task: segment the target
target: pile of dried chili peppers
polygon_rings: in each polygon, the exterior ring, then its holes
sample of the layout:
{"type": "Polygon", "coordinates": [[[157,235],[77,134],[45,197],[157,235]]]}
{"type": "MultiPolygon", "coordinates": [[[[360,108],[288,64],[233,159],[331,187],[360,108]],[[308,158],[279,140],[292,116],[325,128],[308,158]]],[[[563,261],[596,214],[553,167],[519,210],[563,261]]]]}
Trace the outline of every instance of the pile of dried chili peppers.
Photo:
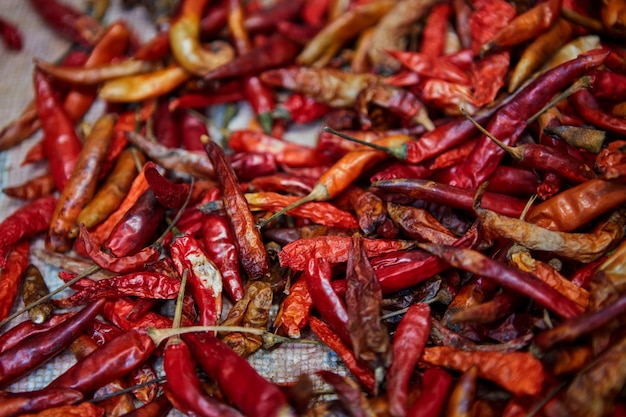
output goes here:
{"type": "Polygon", "coordinates": [[[59,62],[36,56],[32,71],[34,101],[0,131],[0,150],[11,149],[38,135],[23,164],[47,164],[46,173],[2,190],[24,204],[0,220],[0,415],[163,416],[175,410],[192,416],[495,416],[594,417],[626,415],[626,333],[622,322],[626,307],[626,49],[626,1],[542,0],[340,0],[226,1],[182,0],[159,20],[157,35],[142,43],[124,20],[107,21],[107,2],[91,1],[89,14],[57,0],[28,2],[54,32],[75,45],[59,62]],[[269,381],[246,359],[278,345],[318,343],[346,367],[293,373],[293,381],[269,381]],[[24,393],[12,385],[61,354],[70,352],[77,360],[48,384],[24,393]],[[70,290],[49,287],[33,259],[54,266],[70,290]],[[316,131],[315,144],[304,145],[288,138],[302,128],[316,131]],[[253,111],[248,126],[233,128],[230,118],[244,107],[253,111]],[[105,105],[90,124],[84,119],[96,101],[105,105]]]}

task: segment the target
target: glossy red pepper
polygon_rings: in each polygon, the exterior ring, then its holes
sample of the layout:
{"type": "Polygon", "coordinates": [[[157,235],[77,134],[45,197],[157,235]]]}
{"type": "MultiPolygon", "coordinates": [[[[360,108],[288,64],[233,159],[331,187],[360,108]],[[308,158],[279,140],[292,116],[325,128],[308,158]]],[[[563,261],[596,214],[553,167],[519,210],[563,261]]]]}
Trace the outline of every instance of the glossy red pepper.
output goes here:
{"type": "Polygon", "coordinates": [[[84,45],[89,45],[94,43],[101,31],[101,27],[97,21],[88,15],[83,13],[77,9],[70,5],[56,0],[30,0],[29,2],[33,10],[39,14],[47,24],[51,26],[55,31],[71,40],[84,45]]]}
{"type": "Polygon", "coordinates": [[[29,263],[30,241],[21,239],[9,253],[6,260],[7,265],[0,270],[0,321],[6,320],[18,298],[18,294],[29,263]]]}

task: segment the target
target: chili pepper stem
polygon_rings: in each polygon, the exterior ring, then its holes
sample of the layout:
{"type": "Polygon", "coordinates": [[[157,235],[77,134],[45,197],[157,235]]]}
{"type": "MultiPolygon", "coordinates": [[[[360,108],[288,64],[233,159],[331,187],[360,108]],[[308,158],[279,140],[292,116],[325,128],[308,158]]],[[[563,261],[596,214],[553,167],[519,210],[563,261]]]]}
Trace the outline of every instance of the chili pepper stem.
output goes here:
{"type": "Polygon", "coordinates": [[[262,128],[263,132],[268,135],[272,134],[273,121],[273,117],[271,112],[265,112],[257,115],[257,119],[262,128]]]}
{"type": "Polygon", "coordinates": [[[577,80],[567,89],[560,94],[556,96],[549,102],[540,110],[529,118],[527,121],[528,124],[531,124],[535,121],[546,111],[560,101],[572,95],[576,92],[581,90],[591,88],[592,80],[590,76],[583,76],[577,80]]]}
{"type": "Polygon", "coordinates": [[[404,152],[402,149],[385,147],[377,144],[364,141],[352,136],[346,134],[326,126],[324,127],[324,131],[335,135],[347,140],[378,150],[386,152],[391,155],[400,160],[404,159],[404,152]]]}
{"type": "Polygon", "coordinates": [[[269,217],[261,221],[257,226],[258,229],[261,229],[274,220],[285,214],[289,211],[309,202],[320,201],[325,200],[328,196],[328,192],[326,186],[321,184],[316,184],[312,191],[306,196],[288,205],[282,209],[273,214],[269,217]]]}
{"type": "Polygon", "coordinates": [[[81,279],[86,277],[93,273],[97,272],[100,268],[99,266],[95,265],[73,278],[58,288],[52,291],[48,294],[40,298],[36,301],[15,312],[7,317],[7,318],[0,322],[0,328],[1,328],[15,318],[37,306],[45,302],[55,295],[61,292],[77,282],[81,279]]]}
{"type": "Polygon", "coordinates": [[[484,128],[474,119],[469,115],[462,106],[459,111],[482,133],[494,142],[508,154],[512,157],[518,161],[523,160],[523,152],[524,154],[523,146],[512,147],[507,145],[494,136],[488,131],[484,128]]]}

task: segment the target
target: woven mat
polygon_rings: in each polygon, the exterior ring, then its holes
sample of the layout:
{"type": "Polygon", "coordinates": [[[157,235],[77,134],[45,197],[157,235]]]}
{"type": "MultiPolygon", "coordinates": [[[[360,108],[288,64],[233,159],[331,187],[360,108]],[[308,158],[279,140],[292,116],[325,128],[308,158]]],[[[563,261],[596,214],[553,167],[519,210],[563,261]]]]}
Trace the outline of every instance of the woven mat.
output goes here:
{"type": "MultiPolygon", "coordinates": [[[[9,51],[0,43],[0,127],[5,125],[20,114],[33,97],[32,78],[33,56],[52,62],[62,56],[71,44],[53,33],[30,8],[28,0],[1,0],[0,5],[0,16],[17,24],[22,32],[24,43],[23,49],[19,52],[9,51]]],[[[347,372],[334,353],[320,346],[299,344],[289,344],[270,351],[261,351],[249,358],[254,367],[269,380],[279,383],[293,381],[302,373],[311,373],[319,369],[331,369],[343,375],[347,372]]],[[[38,142],[42,134],[38,133],[31,138],[9,151],[0,153],[0,184],[0,188],[20,184],[45,170],[45,166],[34,164],[21,167],[21,162],[28,149],[38,142]]],[[[27,391],[44,387],[53,379],[76,362],[70,353],[63,353],[44,366],[7,388],[8,391],[27,391]]],[[[143,41],[148,39],[155,33],[143,9],[122,12],[118,0],[114,0],[105,21],[109,22],[118,18],[125,19],[143,41]]],[[[63,283],[57,277],[58,271],[41,263],[36,257],[32,256],[31,262],[38,266],[44,275],[50,288],[55,289],[63,283]]],[[[5,218],[20,206],[23,202],[7,197],[0,192],[0,220],[5,218]]],[[[304,143],[311,142],[315,136],[315,130],[301,128],[288,133],[286,139],[304,143]]],[[[244,125],[248,113],[244,104],[240,114],[230,127],[244,125]]],[[[96,103],[86,118],[93,121],[102,111],[103,103],[96,103]]],[[[81,9],[86,9],[85,2],[74,0],[62,0],[81,9]]],[[[43,247],[43,238],[33,241],[34,248],[43,247]]],[[[26,318],[22,316],[10,323],[7,328],[26,318]]],[[[321,387],[320,381],[314,378],[315,386],[321,387]]],[[[169,415],[181,415],[176,410],[169,415]]],[[[13,308],[21,308],[21,303],[13,308]]]]}

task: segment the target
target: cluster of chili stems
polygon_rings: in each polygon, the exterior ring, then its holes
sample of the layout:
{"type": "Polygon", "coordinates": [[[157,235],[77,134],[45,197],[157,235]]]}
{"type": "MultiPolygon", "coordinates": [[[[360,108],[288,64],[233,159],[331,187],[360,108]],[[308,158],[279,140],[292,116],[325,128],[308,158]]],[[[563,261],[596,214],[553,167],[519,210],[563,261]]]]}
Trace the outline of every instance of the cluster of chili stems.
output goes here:
{"type": "Polygon", "coordinates": [[[182,0],[155,37],[141,45],[125,21],[106,22],[106,1],[90,1],[91,15],[56,0],[28,1],[55,33],[79,45],[58,62],[34,59],[34,101],[0,132],[0,150],[14,148],[41,130],[41,140],[29,149],[24,164],[48,164],[46,173],[2,190],[24,204],[0,222],[0,416],[28,415],[161,416],[174,408],[189,415],[508,416],[619,416],[626,412],[622,391],[626,378],[626,336],[623,330],[626,203],[626,53],[620,45],[626,37],[624,1],[546,1],[509,3],[502,0],[410,0],[257,2],[182,0]],[[312,342],[336,354],[347,370],[319,369],[289,381],[272,382],[263,377],[246,357],[280,343],[312,342]],[[13,388],[52,358],[70,351],[77,361],[45,386],[27,392],[13,388]],[[285,140],[296,125],[324,126],[312,147],[285,140]],[[33,259],[56,267],[66,286],[49,290],[33,259]],[[229,116],[246,102],[254,115],[246,129],[229,130],[229,116]],[[105,111],[84,131],[77,128],[96,99],[105,102],[105,111]],[[324,381],[334,396],[321,401],[314,381],[324,381]],[[225,120],[206,117],[219,104],[225,120]]]}

